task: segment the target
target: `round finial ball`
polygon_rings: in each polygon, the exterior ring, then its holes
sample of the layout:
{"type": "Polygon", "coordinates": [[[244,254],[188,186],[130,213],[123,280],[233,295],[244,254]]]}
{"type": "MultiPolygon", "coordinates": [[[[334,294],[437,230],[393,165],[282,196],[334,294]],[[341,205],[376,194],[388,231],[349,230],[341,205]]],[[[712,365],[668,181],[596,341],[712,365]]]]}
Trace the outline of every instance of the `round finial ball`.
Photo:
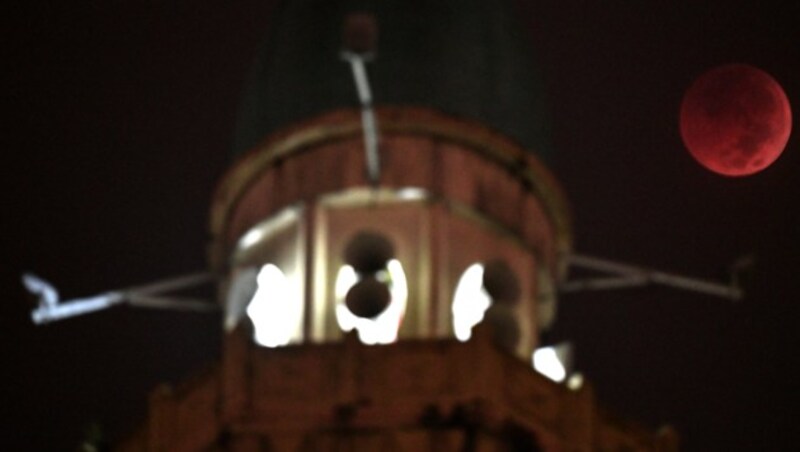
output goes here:
{"type": "Polygon", "coordinates": [[[348,243],[344,251],[344,258],[345,262],[354,268],[358,273],[367,274],[376,272],[386,268],[387,262],[394,257],[394,246],[385,236],[379,233],[368,231],[361,231],[356,234],[348,243]]]}
{"type": "Polygon", "coordinates": [[[484,287],[487,292],[492,298],[494,302],[507,303],[512,304],[518,302],[521,296],[521,289],[519,281],[516,275],[509,265],[503,260],[497,260],[489,261],[484,265],[483,282],[484,287]]]}
{"type": "Polygon", "coordinates": [[[351,287],[345,297],[345,305],[352,313],[358,317],[365,318],[374,318],[383,312],[388,306],[391,300],[391,294],[387,285],[378,281],[373,277],[366,277],[351,287]]]}

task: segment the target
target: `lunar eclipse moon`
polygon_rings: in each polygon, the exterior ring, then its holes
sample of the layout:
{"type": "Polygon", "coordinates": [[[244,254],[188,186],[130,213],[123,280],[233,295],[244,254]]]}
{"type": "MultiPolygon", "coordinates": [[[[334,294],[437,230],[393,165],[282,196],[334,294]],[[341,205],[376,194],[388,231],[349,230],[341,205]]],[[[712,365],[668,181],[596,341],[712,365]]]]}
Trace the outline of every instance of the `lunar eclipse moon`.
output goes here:
{"type": "Polygon", "coordinates": [[[680,131],[684,144],[695,159],[702,165],[713,172],[727,176],[744,176],[756,173],[768,167],[781,155],[787,143],[791,130],[791,109],[786,95],[777,81],[761,69],[744,64],[732,64],[713,68],[697,78],[684,95],[680,110],[680,131]]]}

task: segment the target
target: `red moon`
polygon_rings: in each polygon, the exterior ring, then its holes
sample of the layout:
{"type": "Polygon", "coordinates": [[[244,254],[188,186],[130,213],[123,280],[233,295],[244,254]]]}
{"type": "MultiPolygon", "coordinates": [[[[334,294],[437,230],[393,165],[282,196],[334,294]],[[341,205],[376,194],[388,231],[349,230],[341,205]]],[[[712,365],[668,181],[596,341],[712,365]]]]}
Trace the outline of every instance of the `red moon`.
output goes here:
{"type": "Polygon", "coordinates": [[[695,159],[702,165],[712,171],[727,176],[743,176],[757,173],[772,164],[784,150],[791,131],[791,109],[786,95],[780,85],[767,73],[757,68],[743,64],[732,64],[714,68],[701,75],[690,87],[684,95],[680,111],[680,131],[684,144],[695,159]]]}

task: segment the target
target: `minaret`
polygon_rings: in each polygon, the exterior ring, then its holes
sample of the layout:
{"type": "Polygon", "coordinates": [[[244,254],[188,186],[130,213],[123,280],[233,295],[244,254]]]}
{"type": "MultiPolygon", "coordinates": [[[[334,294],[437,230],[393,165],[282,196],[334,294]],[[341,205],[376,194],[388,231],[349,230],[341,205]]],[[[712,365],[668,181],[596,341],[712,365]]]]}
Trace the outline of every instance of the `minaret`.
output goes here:
{"type": "Polygon", "coordinates": [[[174,389],[164,386],[151,396],[150,414],[140,433],[122,445],[122,450],[348,451],[631,450],[674,450],[673,434],[657,434],[612,420],[597,409],[589,384],[571,386],[546,379],[531,367],[532,354],[556,313],[555,291],[571,246],[570,212],[559,185],[544,163],[549,153],[541,94],[525,36],[506,2],[451,0],[438,2],[297,0],[285,3],[262,50],[244,98],[236,142],[237,159],[222,179],[211,205],[211,269],[221,277],[218,300],[224,312],[224,345],[219,365],[174,389]]]}

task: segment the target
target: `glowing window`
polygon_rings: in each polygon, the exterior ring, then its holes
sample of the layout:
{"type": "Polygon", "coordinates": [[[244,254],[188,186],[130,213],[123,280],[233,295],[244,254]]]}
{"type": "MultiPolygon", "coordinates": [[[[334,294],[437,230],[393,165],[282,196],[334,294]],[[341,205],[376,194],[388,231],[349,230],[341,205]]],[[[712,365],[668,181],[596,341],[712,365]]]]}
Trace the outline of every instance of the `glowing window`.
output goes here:
{"type": "Polygon", "coordinates": [[[301,300],[293,295],[289,281],[283,272],[273,264],[266,264],[259,270],[257,278],[257,289],[247,307],[246,311],[254,326],[255,332],[254,339],[258,344],[269,347],[276,347],[286,345],[294,338],[301,327],[303,308],[301,300]]]}
{"type": "Polygon", "coordinates": [[[571,360],[572,348],[569,343],[562,343],[557,345],[542,347],[535,350],[532,356],[532,363],[535,370],[552,380],[558,382],[563,382],[569,372],[568,368],[571,360]]]}
{"type": "Polygon", "coordinates": [[[564,366],[557,355],[556,351],[550,347],[544,347],[536,350],[533,355],[533,365],[536,370],[553,381],[560,382],[564,380],[566,376],[566,370],[564,366]]]}
{"type": "Polygon", "coordinates": [[[377,344],[388,344],[396,341],[400,325],[405,313],[408,295],[407,280],[401,263],[395,259],[391,259],[388,263],[385,271],[378,272],[377,279],[387,284],[391,294],[391,301],[384,311],[374,318],[370,319],[356,316],[347,308],[344,302],[348,290],[360,280],[353,267],[346,265],[342,266],[337,275],[334,289],[336,300],[335,315],[340,328],[346,332],[357,329],[360,341],[368,345],[377,344]]]}
{"type": "Polygon", "coordinates": [[[463,342],[470,339],[472,328],[483,320],[485,312],[491,304],[491,298],[484,288],[483,279],[484,268],[482,264],[476,263],[467,268],[458,281],[453,298],[452,309],[454,333],[457,339],[463,342]]]}

